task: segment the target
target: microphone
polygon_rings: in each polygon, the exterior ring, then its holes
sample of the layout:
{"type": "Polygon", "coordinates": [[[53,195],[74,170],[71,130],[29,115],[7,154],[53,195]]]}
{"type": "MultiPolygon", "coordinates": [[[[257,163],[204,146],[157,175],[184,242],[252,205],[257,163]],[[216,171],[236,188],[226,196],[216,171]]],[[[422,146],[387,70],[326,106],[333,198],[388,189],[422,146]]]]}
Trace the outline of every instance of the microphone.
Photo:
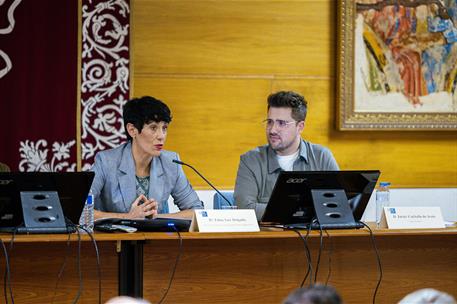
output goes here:
{"type": "Polygon", "coordinates": [[[196,173],[209,185],[226,201],[231,207],[233,204],[210,182],[192,166],[179,160],[173,159],[172,162],[189,167],[190,168],[196,173]]]}

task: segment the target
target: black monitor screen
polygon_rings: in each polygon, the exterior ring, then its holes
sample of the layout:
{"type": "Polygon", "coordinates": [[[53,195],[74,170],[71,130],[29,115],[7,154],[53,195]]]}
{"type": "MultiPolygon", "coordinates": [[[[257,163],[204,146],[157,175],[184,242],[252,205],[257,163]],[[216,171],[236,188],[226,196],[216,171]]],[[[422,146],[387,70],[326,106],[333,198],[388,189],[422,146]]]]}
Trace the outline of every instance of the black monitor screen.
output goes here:
{"type": "Polygon", "coordinates": [[[365,170],[363,171],[285,171],[281,172],[277,180],[261,221],[265,222],[283,224],[311,223],[315,215],[311,192],[311,190],[339,189],[344,190],[354,217],[355,221],[360,221],[379,177],[381,171],[373,170],[365,170]]]}
{"type": "Polygon", "coordinates": [[[0,172],[0,227],[15,227],[21,224],[23,220],[22,215],[22,208],[20,194],[21,191],[57,191],[64,216],[75,224],[78,224],[80,216],[94,177],[94,172],[0,172]]]}

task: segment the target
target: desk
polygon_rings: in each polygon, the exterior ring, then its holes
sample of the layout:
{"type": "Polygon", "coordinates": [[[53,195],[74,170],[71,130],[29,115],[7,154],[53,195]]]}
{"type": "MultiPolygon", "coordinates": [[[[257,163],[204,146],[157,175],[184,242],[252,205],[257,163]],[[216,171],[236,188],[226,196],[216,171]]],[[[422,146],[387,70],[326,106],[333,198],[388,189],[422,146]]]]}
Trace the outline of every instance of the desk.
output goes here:
{"type": "MultiPolygon", "coordinates": [[[[298,287],[304,276],[306,263],[302,242],[294,232],[286,231],[276,232],[242,233],[219,234],[213,233],[183,233],[183,253],[170,291],[166,303],[280,303],[291,290],[298,287]]],[[[384,276],[377,298],[377,303],[395,303],[408,293],[420,288],[432,287],[457,295],[457,228],[437,230],[379,230],[374,233],[383,264],[384,276]]],[[[330,283],[337,288],[347,303],[371,303],[373,291],[378,279],[378,271],[376,259],[367,230],[352,230],[338,231],[329,231],[333,245],[330,283]]],[[[146,234],[144,249],[144,297],[156,304],[167,286],[178,246],[176,234],[146,234]]],[[[317,281],[324,282],[327,276],[329,263],[327,249],[322,254],[317,281]]],[[[309,242],[315,266],[319,243],[319,234],[313,231],[309,242]]],[[[328,238],[324,237],[325,246],[329,245],[328,238]]]]}
{"type": "MultiPolygon", "coordinates": [[[[172,286],[165,303],[279,303],[293,289],[299,285],[305,273],[306,261],[302,242],[293,231],[264,231],[256,233],[183,233],[183,251],[172,286]]],[[[456,295],[457,277],[457,228],[434,230],[379,230],[374,233],[383,263],[384,277],[379,291],[377,303],[394,303],[413,290],[425,287],[433,287],[456,295]]],[[[140,257],[136,269],[142,269],[143,296],[153,303],[157,303],[167,286],[178,248],[178,239],[176,233],[151,233],[117,234],[95,233],[100,252],[102,272],[102,302],[118,294],[120,287],[117,249],[121,249],[120,242],[134,246],[135,242],[145,243],[140,257]]],[[[67,250],[67,235],[17,235],[11,256],[13,292],[17,303],[50,303],[54,293],[57,276],[67,250]]],[[[378,275],[375,257],[367,230],[352,230],[338,231],[329,231],[333,245],[330,283],[338,289],[347,303],[370,303],[378,275]]],[[[98,289],[95,254],[89,237],[84,235],[82,245],[82,267],[84,290],[79,303],[97,303],[98,289]]],[[[72,235],[71,240],[71,255],[68,259],[66,270],[59,282],[55,303],[71,303],[77,293],[79,282],[76,264],[77,235],[72,235]]],[[[325,281],[329,265],[327,248],[322,254],[317,281],[325,281]]],[[[311,232],[309,243],[315,265],[319,242],[318,232],[311,232]]],[[[7,235],[0,235],[5,244],[11,238],[7,235]]],[[[0,267],[4,270],[4,256],[0,256],[0,267]]],[[[324,244],[328,249],[329,240],[324,236],[324,244]]],[[[136,290],[142,290],[141,286],[132,286],[136,290]]],[[[142,275],[130,272],[129,276],[142,275]]],[[[3,289],[0,295],[3,302],[3,289]]]]}
{"type": "MultiPolygon", "coordinates": [[[[72,303],[77,294],[79,286],[79,278],[77,264],[78,239],[77,234],[71,235],[69,248],[67,244],[68,235],[62,234],[47,235],[15,235],[13,250],[10,252],[11,276],[12,287],[15,303],[51,303],[55,293],[54,303],[72,303]],[[60,279],[58,279],[59,271],[64,261],[67,256],[66,267],[60,279]],[[55,287],[58,280],[57,290],[55,287]]],[[[117,295],[119,286],[118,273],[118,256],[117,249],[119,241],[132,242],[145,237],[141,234],[119,234],[95,233],[99,251],[102,276],[102,303],[117,295]]],[[[78,303],[98,303],[98,284],[97,267],[95,251],[92,243],[87,235],[82,235],[81,250],[81,266],[83,286],[83,292],[78,303]]],[[[5,269],[5,257],[0,247],[0,263],[1,283],[3,287],[3,273],[5,269]]],[[[11,236],[1,233],[0,237],[8,249],[11,236]]],[[[3,289],[1,287],[0,298],[0,303],[5,303],[3,289]]]]}

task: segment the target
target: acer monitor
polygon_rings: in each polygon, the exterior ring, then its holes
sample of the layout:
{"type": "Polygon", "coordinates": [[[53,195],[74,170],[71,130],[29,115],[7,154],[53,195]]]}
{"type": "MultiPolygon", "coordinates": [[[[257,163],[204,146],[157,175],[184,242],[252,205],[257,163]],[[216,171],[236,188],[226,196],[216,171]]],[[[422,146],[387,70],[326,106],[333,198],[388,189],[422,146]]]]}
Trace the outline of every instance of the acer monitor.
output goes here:
{"type": "Polygon", "coordinates": [[[6,232],[29,233],[64,233],[75,230],[71,223],[77,225],[94,177],[94,172],[0,172],[0,231],[6,232]]]}
{"type": "Polygon", "coordinates": [[[360,221],[381,172],[377,170],[363,170],[359,171],[282,171],[279,175],[260,223],[279,225],[294,228],[308,228],[310,224],[313,229],[328,229],[361,228],[360,221]]]}

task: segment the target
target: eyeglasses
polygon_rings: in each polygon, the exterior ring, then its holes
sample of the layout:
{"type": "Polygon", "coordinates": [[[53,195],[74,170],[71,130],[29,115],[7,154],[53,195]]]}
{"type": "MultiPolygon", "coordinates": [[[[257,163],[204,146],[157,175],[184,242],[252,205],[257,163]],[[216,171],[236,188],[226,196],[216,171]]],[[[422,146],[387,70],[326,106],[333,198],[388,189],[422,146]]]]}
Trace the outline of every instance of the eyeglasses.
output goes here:
{"type": "Polygon", "coordinates": [[[295,120],[293,121],[289,121],[277,119],[277,120],[270,119],[266,119],[262,122],[267,126],[265,127],[269,129],[272,128],[276,122],[276,124],[278,129],[283,129],[287,127],[287,126],[296,122],[295,120]]]}

